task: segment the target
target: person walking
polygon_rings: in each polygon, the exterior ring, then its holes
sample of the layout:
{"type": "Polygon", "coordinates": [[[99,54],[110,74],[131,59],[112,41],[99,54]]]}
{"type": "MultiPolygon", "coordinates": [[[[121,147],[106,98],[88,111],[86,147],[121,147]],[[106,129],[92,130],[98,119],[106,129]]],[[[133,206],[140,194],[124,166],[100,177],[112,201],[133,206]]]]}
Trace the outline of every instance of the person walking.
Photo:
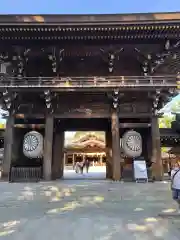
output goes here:
{"type": "Polygon", "coordinates": [[[79,167],[80,163],[78,162],[76,162],[74,168],[75,172],[78,173],[79,173],[79,167]]]}
{"type": "Polygon", "coordinates": [[[76,173],[79,173],[83,174],[84,163],[82,162],[76,162],[75,169],[74,169],[76,173]]]}
{"type": "Polygon", "coordinates": [[[89,171],[90,163],[88,159],[86,159],[85,162],[86,173],[90,172],[89,171]]]}
{"type": "Polygon", "coordinates": [[[177,202],[178,206],[178,213],[180,213],[180,163],[178,162],[177,161],[174,165],[174,166],[171,171],[171,183],[172,195],[173,199],[177,202]]]}

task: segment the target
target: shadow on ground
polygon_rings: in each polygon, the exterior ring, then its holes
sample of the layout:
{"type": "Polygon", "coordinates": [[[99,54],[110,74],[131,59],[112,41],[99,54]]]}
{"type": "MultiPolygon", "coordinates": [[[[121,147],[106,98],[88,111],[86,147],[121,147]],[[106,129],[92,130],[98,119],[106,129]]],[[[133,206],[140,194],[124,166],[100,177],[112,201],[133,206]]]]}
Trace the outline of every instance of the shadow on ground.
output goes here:
{"type": "Polygon", "coordinates": [[[27,239],[31,238],[36,239],[59,239],[60,236],[63,240],[70,239],[97,239],[105,240],[122,238],[131,239],[165,239],[179,239],[180,229],[180,218],[170,219],[166,219],[158,217],[159,212],[170,212],[175,211],[176,206],[171,199],[171,196],[169,183],[149,183],[145,184],[127,183],[114,183],[106,181],[84,181],[78,180],[76,181],[71,180],[67,181],[59,181],[34,184],[15,184],[1,183],[0,188],[1,193],[0,202],[0,223],[0,237],[6,239],[27,239]]]}

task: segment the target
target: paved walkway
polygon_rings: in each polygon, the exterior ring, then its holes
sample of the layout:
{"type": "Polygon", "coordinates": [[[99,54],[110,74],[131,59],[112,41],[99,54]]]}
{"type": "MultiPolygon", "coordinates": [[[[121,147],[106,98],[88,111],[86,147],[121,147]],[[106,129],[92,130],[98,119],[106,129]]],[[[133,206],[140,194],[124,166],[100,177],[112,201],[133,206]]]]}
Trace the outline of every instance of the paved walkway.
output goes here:
{"type": "Polygon", "coordinates": [[[93,167],[93,166],[89,168],[89,172],[87,173],[86,174],[86,170],[85,168],[83,174],[79,173],[75,173],[75,170],[72,169],[72,167],[67,167],[64,169],[64,173],[63,175],[64,179],[99,179],[103,180],[104,179],[105,181],[106,177],[106,166],[97,166],[93,167]]]}
{"type": "Polygon", "coordinates": [[[175,206],[171,198],[168,183],[149,183],[145,184],[127,183],[114,183],[106,181],[80,180],[71,180],[67,181],[61,181],[41,183],[21,184],[0,183],[0,239],[25,240],[50,240],[54,240],[58,239],[67,240],[117,240],[121,239],[132,240],[152,240],[156,239],[171,240],[179,240],[180,232],[180,219],[162,219],[157,217],[158,213],[165,211],[173,211],[175,206]]]}

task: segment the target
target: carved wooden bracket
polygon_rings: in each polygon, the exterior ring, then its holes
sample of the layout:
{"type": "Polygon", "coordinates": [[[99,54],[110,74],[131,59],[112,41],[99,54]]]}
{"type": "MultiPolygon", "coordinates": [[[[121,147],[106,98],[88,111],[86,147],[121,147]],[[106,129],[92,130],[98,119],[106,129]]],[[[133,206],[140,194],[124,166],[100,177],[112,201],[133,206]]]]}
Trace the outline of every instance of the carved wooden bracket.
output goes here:
{"type": "Polygon", "coordinates": [[[52,64],[52,71],[55,73],[57,73],[59,69],[60,65],[60,63],[63,59],[63,55],[62,55],[64,51],[64,49],[60,49],[59,52],[56,47],[53,47],[51,52],[52,53],[48,55],[48,57],[52,64]]]}
{"type": "Polygon", "coordinates": [[[5,106],[7,110],[8,111],[12,113],[14,113],[16,109],[15,98],[16,100],[17,94],[16,92],[14,93],[9,92],[7,89],[3,91],[2,94],[2,98],[5,106]]]}
{"type": "Polygon", "coordinates": [[[48,113],[52,113],[54,111],[52,101],[53,97],[54,97],[50,90],[46,90],[45,92],[44,90],[44,96],[46,108],[48,112],[48,113]]]}
{"type": "Polygon", "coordinates": [[[111,46],[109,49],[105,50],[102,48],[101,47],[100,51],[103,55],[103,60],[104,58],[107,63],[108,61],[108,69],[109,73],[112,73],[114,69],[114,63],[115,59],[119,53],[123,51],[124,49],[125,48],[121,48],[115,51],[114,48],[113,50],[111,46]]]}
{"type": "Polygon", "coordinates": [[[112,105],[114,109],[118,109],[119,105],[119,90],[117,89],[118,90],[115,89],[112,95],[112,105]]]}

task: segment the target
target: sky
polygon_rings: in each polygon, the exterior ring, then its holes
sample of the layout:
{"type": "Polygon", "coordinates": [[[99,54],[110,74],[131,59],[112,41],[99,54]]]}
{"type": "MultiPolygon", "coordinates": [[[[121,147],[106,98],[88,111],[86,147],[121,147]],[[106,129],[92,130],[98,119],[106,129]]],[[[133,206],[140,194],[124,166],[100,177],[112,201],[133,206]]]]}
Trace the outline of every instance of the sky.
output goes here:
{"type": "Polygon", "coordinates": [[[153,0],[149,1],[139,0],[83,0],[50,0],[52,1],[44,0],[33,0],[29,1],[23,0],[1,0],[0,14],[60,14],[85,14],[92,13],[96,14],[111,13],[126,13],[149,12],[161,12],[180,11],[180,0],[153,0]]]}
{"type": "MultiPolygon", "coordinates": [[[[159,111],[164,113],[167,114],[171,114],[172,109],[170,108],[175,105],[175,102],[176,104],[178,100],[178,104],[180,99],[180,94],[178,95],[171,100],[173,101],[171,101],[164,106],[164,107],[159,111]]],[[[179,104],[178,105],[179,107],[179,104]]]]}

